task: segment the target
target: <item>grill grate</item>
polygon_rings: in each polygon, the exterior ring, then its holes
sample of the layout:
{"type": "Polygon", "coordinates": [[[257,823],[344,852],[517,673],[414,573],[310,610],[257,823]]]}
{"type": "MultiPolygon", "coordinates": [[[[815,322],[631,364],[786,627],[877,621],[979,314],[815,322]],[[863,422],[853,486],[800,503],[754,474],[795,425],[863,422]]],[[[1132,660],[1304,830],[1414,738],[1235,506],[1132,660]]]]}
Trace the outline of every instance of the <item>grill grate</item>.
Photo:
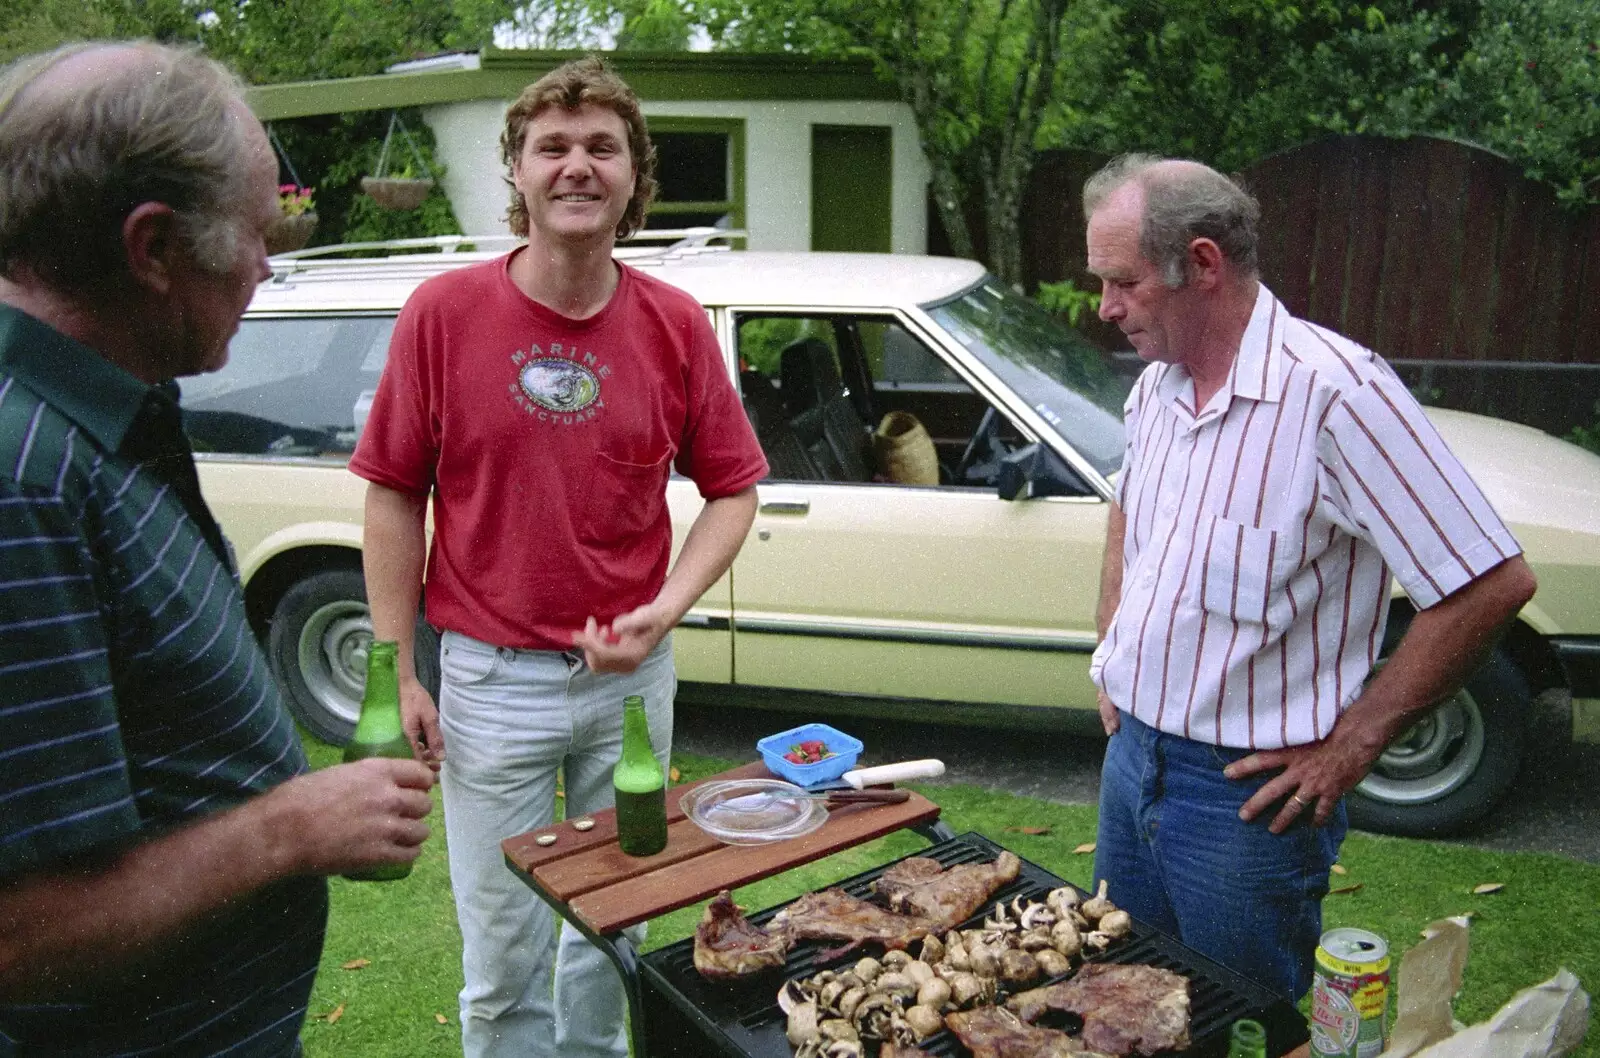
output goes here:
{"type": "MultiPolygon", "coordinates": [[[[877,954],[876,945],[828,960],[820,954],[834,946],[834,942],[800,941],[790,950],[783,969],[742,981],[714,982],[703,979],[693,967],[693,937],[643,956],[644,979],[658,1001],[646,1030],[654,1035],[656,1017],[676,1014],[728,1058],[793,1058],[784,1033],[786,1019],[775,1000],[783,980],[850,965],[863,954],[877,954]]],[[[1182,1054],[1187,1058],[1218,1058],[1226,1054],[1229,1026],[1241,1016],[1260,1020],[1268,1030],[1269,1054],[1281,1054],[1308,1040],[1305,1022],[1292,1004],[1172,939],[1135,921],[1132,935],[1093,960],[1114,963],[1141,963],[1181,973],[1190,980],[1192,1046],[1182,1054]]],[[[912,855],[932,857],[947,868],[961,864],[991,862],[1003,847],[976,833],[968,833],[912,855]]],[[[1067,883],[1023,858],[1019,878],[996,893],[989,904],[961,928],[979,923],[993,901],[1042,900],[1049,891],[1067,883]]],[[[968,1058],[969,1052],[946,1030],[921,1042],[922,1050],[939,1058],[968,1058]]],[[[892,863],[841,882],[837,887],[863,900],[872,896],[871,885],[892,863]]],[[[764,925],[786,904],[749,916],[753,924],[764,925]]],[[[696,1055],[713,1053],[697,1046],[696,1055]]]]}

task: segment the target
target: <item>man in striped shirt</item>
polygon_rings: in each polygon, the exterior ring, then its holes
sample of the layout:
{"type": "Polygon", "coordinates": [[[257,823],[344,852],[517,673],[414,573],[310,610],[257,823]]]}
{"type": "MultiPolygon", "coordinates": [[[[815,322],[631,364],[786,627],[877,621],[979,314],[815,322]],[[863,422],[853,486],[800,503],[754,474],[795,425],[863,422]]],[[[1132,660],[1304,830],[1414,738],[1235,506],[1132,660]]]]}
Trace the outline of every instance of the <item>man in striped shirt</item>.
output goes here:
{"type": "Polygon", "coordinates": [[[1256,276],[1256,203],[1227,178],[1198,163],[1125,155],[1091,178],[1084,189],[1089,270],[1102,280],[1101,318],[1117,323],[1147,366],[1126,404],[1127,450],[1109,520],[1098,621],[1101,642],[1091,665],[1109,743],[1103,771],[1096,872],[1120,907],[1289,997],[1308,989],[1328,875],[1346,828],[1343,798],[1420,713],[1457,689],[1536,588],[1518,545],[1389,367],[1376,354],[1291,315],[1256,276]],[[1386,666],[1369,683],[1387,616],[1391,571],[1419,610],[1386,666]]]}
{"type": "Polygon", "coordinates": [[[303,776],[307,761],[247,622],[230,551],[202,497],[170,379],[218,368],[255,285],[267,275],[262,234],[278,214],[273,153],[231,73],[196,53],[146,44],[71,45],[0,70],[0,1056],[222,1055],[269,1058],[294,1055],[321,949],[328,904],[324,875],[414,859],[427,833],[431,771],[415,761],[367,761],[303,776]]]}

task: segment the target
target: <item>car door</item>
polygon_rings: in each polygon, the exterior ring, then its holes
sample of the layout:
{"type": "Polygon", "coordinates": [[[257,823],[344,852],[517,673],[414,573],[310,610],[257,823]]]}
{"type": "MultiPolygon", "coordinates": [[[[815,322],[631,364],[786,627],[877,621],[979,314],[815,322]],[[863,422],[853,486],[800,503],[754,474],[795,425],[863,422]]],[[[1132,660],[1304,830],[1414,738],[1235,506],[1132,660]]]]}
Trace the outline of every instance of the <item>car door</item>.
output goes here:
{"type": "Polygon", "coordinates": [[[845,310],[802,312],[748,308],[733,310],[730,328],[740,357],[742,391],[774,472],[762,485],[755,527],[732,568],[736,684],[985,706],[1094,706],[1087,668],[1094,641],[1094,612],[1106,506],[1096,495],[1002,501],[993,485],[994,455],[978,427],[992,408],[991,439],[1010,449],[1032,439],[1005,408],[973,383],[978,374],[930,341],[918,322],[898,313],[845,310]],[[888,480],[868,432],[892,412],[920,422],[938,467],[936,484],[906,484],[888,480]]]}
{"type": "MultiPolygon", "coordinates": [[[[732,574],[730,570],[724,572],[695,602],[673,630],[674,663],[679,681],[722,685],[730,683],[733,677],[732,574]]],[[[674,471],[668,481],[667,498],[673,533],[671,562],[675,564],[694,521],[705,505],[693,481],[674,471]]],[[[714,331],[719,327],[718,313],[708,308],[707,313],[714,331]]],[[[731,366],[731,355],[724,345],[723,352],[725,366],[731,366]]]]}

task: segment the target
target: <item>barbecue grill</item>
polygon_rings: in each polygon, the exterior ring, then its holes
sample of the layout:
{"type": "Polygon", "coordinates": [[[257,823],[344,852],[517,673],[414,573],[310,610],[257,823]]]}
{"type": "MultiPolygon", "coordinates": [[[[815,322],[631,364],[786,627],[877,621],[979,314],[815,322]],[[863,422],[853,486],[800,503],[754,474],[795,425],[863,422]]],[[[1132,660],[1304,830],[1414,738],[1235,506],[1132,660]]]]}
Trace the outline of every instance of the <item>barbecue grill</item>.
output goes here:
{"type": "MultiPolygon", "coordinates": [[[[830,941],[801,941],[790,950],[781,974],[775,970],[739,982],[706,981],[693,966],[693,937],[643,956],[642,961],[650,1058],[712,1058],[792,1058],[793,1050],[785,1038],[786,1017],[775,1002],[782,980],[849,966],[863,954],[876,954],[875,947],[826,960],[820,954],[837,944],[830,941]]],[[[1221,1058],[1227,1054],[1229,1026],[1239,1017],[1255,1018],[1267,1028],[1269,1055],[1283,1054],[1309,1039],[1305,1021],[1290,1002],[1135,919],[1132,935],[1090,961],[1146,964],[1183,974],[1190,982],[1192,1045],[1182,1053],[1186,1058],[1221,1058]]],[[[912,855],[932,857],[945,867],[993,861],[1003,847],[971,831],[912,855]]],[[[1068,883],[1023,858],[1018,879],[1003,888],[962,929],[978,924],[994,900],[1043,899],[1049,891],[1068,883]]],[[[967,1058],[969,1053],[948,1029],[923,1040],[920,1047],[939,1058],[967,1058]]],[[[892,863],[853,877],[837,886],[855,897],[872,899],[870,886],[892,863]]],[[[749,916],[751,922],[763,926],[786,904],[749,916]]]]}

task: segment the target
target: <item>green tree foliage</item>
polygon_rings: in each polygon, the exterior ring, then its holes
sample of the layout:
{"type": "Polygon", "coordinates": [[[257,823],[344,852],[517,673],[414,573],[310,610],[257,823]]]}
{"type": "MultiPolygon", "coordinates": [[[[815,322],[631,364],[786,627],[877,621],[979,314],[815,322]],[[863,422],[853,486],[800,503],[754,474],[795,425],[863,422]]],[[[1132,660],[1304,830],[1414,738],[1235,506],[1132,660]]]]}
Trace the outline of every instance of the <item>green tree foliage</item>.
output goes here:
{"type": "MultiPolygon", "coordinates": [[[[317,228],[311,245],[383,240],[461,233],[461,228],[446,196],[437,184],[422,205],[414,210],[395,211],[383,209],[360,191],[360,178],[376,174],[390,115],[386,110],[328,115],[273,123],[272,130],[301,180],[316,187],[317,228]]],[[[414,110],[401,111],[401,118],[436,182],[444,176],[443,164],[436,160],[433,133],[414,110]]],[[[390,145],[390,163],[408,163],[409,148],[402,143],[390,145]]]]}
{"type": "Polygon", "coordinates": [[[9,0],[0,6],[0,62],[77,40],[145,37],[170,42],[199,41],[206,27],[196,19],[194,8],[182,0],[9,0]]]}
{"type": "Polygon", "coordinates": [[[971,188],[982,189],[989,261],[999,275],[1014,282],[1021,279],[1019,220],[1021,197],[1035,158],[1040,126],[1057,93],[1064,45],[1103,32],[1107,24],[1092,0],[706,0],[695,0],[695,16],[719,47],[751,51],[801,51],[816,55],[870,57],[911,107],[930,166],[936,205],[956,253],[972,257],[975,243],[964,210],[971,188]]]}
{"type": "Polygon", "coordinates": [[[1590,0],[1484,0],[1466,52],[1441,87],[1432,123],[1444,131],[1500,151],[1524,166],[1529,177],[1554,184],[1562,201],[1576,204],[1600,201],[1600,5],[1590,0]]]}
{"type": "Polygon", "coordinates": [[[1330,131],[1409,131],[1427,106],[1427,97],[1449,62],[1449,25],[1438,14],[1414,10],[1408,0],[1387,0],[1382,4],[1293,3],[1288,0],[1123,0],[1115,9],[1113,36],[1119,61],[1101,66],[1111,74],[1064,108],[1047,129],[1054,144],[1117,152],[1134,149],[1198,158],[1224,169],[1238,169],[1263,156],[1330,131]]]}
{"type": "Polygon", "coordinates": [[[1382,0],[1373,4],[1301,3],[1281,0],[1117,0],[1113,20],[1117,61],[1099,65],[1112,73],[1080,96],[1064,93],[1042,136],[1052,145],[1085,147],[1111,153],[1136,149],[1200,158],[1225,169],[1239,169],[1270,153],[1328,134],[1446,134],[1502,152],[1569,202],[1595,201],[1600,192],[1600,7],[1591,0],[1382,0]]]}
{"type": "MultiPolygon", "coordinates": [[[[256,84],[377,74],[395,62],[453,48],[475,49],[492,42],[494,27],[517,11],[516,0],[222,0],[202,6],[187,0],[11,0],[0,9],[0,59],[42,50],[70,40],[147,38],[170,42],[196,42],[256,84]]],[[[416,211],[385,211],[359,192],[359,177],[374,174],[390,114],[381,110],[278,122],[274,131],[288,158],[280,177],[316,187],[317,244],[456,233],[461,230],[447,200],[437,188],[416,211]]],[[[431,132],[414,111],[405,113],[406,124],[436,179],[444,174],[434,157],[431,132]]]]}
{"type": "Polygon", "coordinates": [[[682,51],[688,48],[692,31],[688,12],[680,5],[669,0],[632,0],[619,6],[621,24],[616,35],[615,47],[619,50],[662,51],[682,51]]]}
{"type": "Polygon", "coordinates": [[[378,74],[390,64],[450,49],[476,49],[492,42],[494,25],[510,16],[516,5],[512,0],[460,0],[274,0],[270,3],[231,0],[211,5],[217,24],[208,34],[207,45],[218,57],[233,64],[253,84],[378,74]]]}

